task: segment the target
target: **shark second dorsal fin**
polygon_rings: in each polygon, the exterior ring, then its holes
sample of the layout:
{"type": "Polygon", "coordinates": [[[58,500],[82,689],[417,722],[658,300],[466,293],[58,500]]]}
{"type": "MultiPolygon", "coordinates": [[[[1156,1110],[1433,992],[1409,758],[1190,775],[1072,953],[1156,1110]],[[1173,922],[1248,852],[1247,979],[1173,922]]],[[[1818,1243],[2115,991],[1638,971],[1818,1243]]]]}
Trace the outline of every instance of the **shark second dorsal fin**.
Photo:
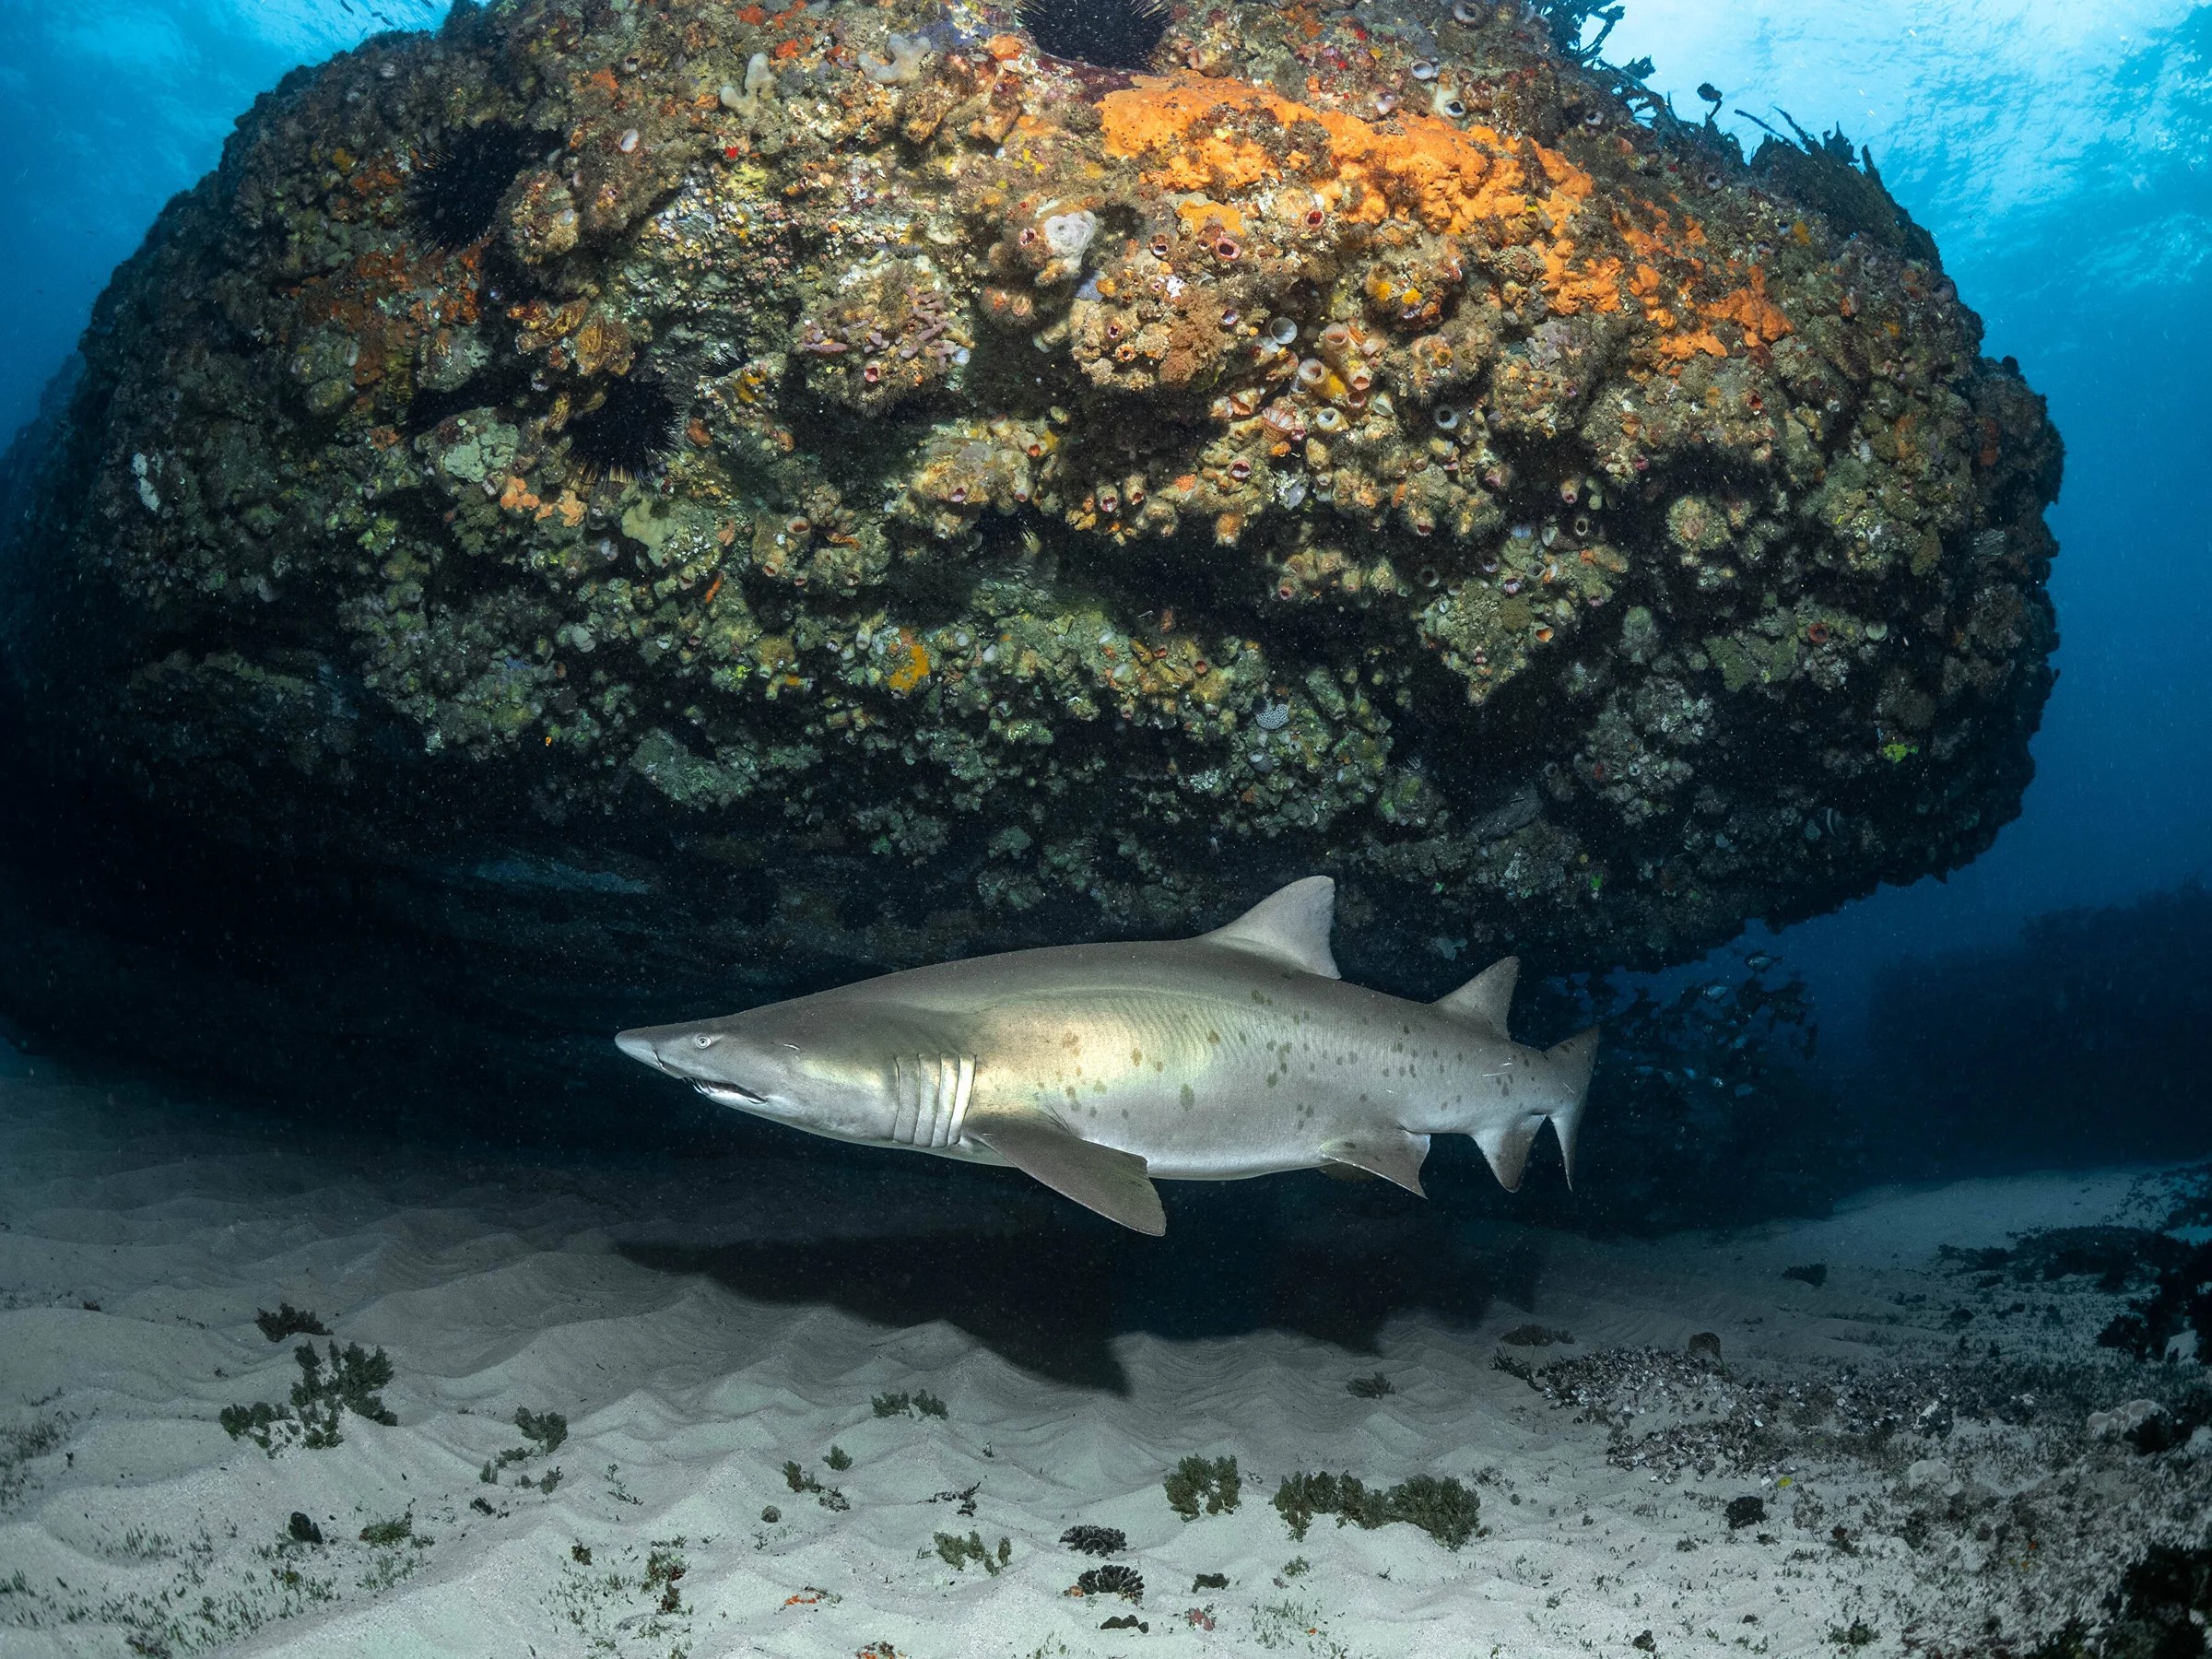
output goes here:
{"type": "Polygon", "coordinates": [[[1014,1166],[1055,1192],[1133,1230],[1157,1237],[1166,1232],[1164,1210],[1143,1158],[1084,1140],[1054,1121],[1026,1113],[993,1113],[969,1119],[965,1131],[1014,1166]]]}
{"type": "Polygon", "coordinates": [[[1507,1020],[1520,965],[1517,956],[1501,959],[1434,1005],[1438,1011],[1477,1026],[1489,1034],[1509,1041],[1507,1020]]]}
{"type": "Polygon", "coordinates": [[[1289,967],[1329,979],[1341,978],[1330,947],[1334,909],[1334,880],[1318,875],[1293,882],[1260,902],[1232,923],[1202,936],[1207,940],[1260,955],[1289,967]]]}

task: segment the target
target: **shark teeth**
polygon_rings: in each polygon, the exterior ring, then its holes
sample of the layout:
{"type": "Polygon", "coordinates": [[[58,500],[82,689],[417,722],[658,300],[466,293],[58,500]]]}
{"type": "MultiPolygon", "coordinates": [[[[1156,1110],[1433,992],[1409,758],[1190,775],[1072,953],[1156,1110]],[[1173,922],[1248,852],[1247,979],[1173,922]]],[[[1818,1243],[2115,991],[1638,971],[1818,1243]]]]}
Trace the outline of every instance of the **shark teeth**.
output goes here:
{"type": "Polygon", "coordinates": [[[733,1085],[699,1081],[694,1081],[694,1087],[698,1092],[719,1104],[734,1108],[744,1109],[765,1104],[764,1098],[733,1085]]]}

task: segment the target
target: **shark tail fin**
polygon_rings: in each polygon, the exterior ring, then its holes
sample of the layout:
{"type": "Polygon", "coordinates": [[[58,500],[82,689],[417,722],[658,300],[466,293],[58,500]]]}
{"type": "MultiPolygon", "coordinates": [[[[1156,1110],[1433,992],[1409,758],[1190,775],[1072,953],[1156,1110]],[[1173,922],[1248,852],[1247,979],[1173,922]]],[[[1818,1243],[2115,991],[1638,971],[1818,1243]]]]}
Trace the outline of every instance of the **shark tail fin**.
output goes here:
{"type": "Polygon", "coordinates": [[[1565,1101],[1547,1112],[1560,1147],[1563,1167],[1569,1184],[1572,1185],[1576,1133],[1585,1105],[1598,1042],[1598,1029],[1594,1027],[1546,1051],[1546,1056],[1560,1069],[1557,1081],[1567,1096],[1565,1101]]]}

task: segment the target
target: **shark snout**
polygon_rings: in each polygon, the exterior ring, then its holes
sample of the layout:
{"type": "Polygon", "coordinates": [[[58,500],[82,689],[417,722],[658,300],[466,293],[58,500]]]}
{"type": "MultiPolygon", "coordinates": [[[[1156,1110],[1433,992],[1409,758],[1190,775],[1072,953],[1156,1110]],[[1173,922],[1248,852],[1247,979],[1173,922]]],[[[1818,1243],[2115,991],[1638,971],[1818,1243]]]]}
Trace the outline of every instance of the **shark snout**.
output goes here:
{"type": "Polygon", "coordinates": [[[669,1070],[660,1053],[658,1044],[651,1031],[641,1029],[619,1032],[615,1039],[618,1047],[629,1057],[664,1071],[669,1070]]]}

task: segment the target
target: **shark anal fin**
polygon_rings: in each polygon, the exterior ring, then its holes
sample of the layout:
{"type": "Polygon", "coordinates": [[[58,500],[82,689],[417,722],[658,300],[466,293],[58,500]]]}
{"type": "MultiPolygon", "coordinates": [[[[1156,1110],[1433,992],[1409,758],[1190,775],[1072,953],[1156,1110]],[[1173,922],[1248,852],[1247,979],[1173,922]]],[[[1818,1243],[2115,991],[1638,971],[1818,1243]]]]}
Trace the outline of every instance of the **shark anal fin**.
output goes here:
{"type": "Polygon", "coordinates": [[[1532,1113],[1505,1122],[1491,1124],[1473,1134],[1500,1184],[1509,1192],[1519,1190],[1529,1154],[1545,1114],[1532,1113]]]}
{"type": "Polygon", "coordinates": [[[1084,1140],[1059,1124],[1041,1117],[994,1114],[968,1122],[966,1133],[1034,1179],[1065,1196],[1131,1230],[1157,1237],[1167,1230],[1164,1210],[1143,1158],[1084,1140]]]}
{"type": "Polygon", "coordinates": [[[1334,880],[1326,877],[1309,877],[1283,888],[1232,922],[1202,937],[1265,958],[1286,967],[1330,979],[1341,977],[1329,944],[1334,914],[1334,880]]]}
{"type": "Polygon", "coordinates": [[[1348,1166],[1391,1182],[1418,1195],[1426,1196],[1419,1173],[1430,1146],[1430,1136],[1402,1131],[1383,1133],[1335,1139],[1323,1143],[1319,1152],[1326,1164],[1348,1166]]]}

